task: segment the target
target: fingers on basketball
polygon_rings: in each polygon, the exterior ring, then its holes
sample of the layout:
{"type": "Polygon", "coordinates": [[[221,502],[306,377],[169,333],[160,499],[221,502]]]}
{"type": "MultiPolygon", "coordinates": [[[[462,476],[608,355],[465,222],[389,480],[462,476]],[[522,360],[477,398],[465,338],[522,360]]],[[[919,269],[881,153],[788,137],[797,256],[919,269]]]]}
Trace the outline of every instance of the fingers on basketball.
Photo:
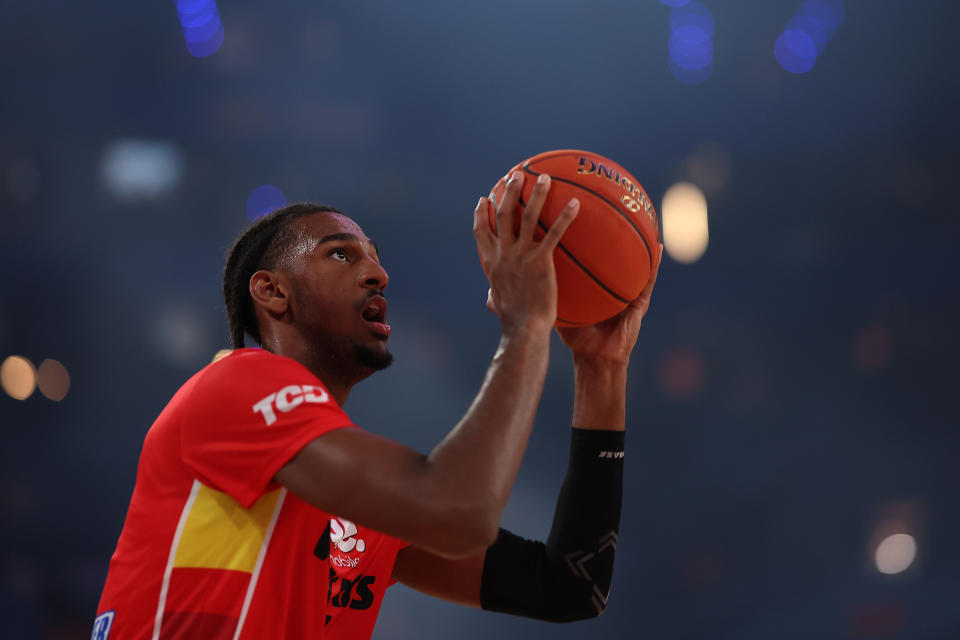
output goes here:
{"type": "Polygon", "coordinates": [[[650,278],[638,297],[630,303],[630,308],[638,310],[644,317],[649,309],[652,294],[656,281],[660,264],[658,261],[654,266],[650,278]]]}
{"type": "Polygon", "coordinates": [[[519,239],[528,243],[532,242],[534,238],[534,232],[537,227],[543,205],[550,188],[550,177],[545,174],[541,174],[532,189],[528,200],[522,214],[518,236],[519,239]]]}
{"type": "Polygon", "coordinates": [[[497,236],[502,244],[511,244],[514,240],[513,228],[516,209],[523,186],[524,178],[522,172],[516,171],[507,182],[504,195],[496,212],[496,224],[497,236]]]}
{"type": "Polygon", "coordinates": [[[580,207],[580,200],[573,197],[563,209],[549,229],[541,243],[542,250],[552,252],[559,244],[562,237],[578,214],[580,207]]]}
{"type": "Polygon", "coordinates": [[[481,197],[476,206],[474,214],[473,229],[474,236],[478,243],[482,243],[489,244],[492,240],[493,234],[488,222],[488,209],[490,205],[490,199],[487,197],[481,197]]]}
{"type": "Polygon", "coordinates": [[[478,203],[474,215],[473,232],[478,249],[481,265],[486,273],[490,259],[495,251],[495,237],[489,223],[489,210],[491,206],[489,198],[482,197],[478,203]]]}

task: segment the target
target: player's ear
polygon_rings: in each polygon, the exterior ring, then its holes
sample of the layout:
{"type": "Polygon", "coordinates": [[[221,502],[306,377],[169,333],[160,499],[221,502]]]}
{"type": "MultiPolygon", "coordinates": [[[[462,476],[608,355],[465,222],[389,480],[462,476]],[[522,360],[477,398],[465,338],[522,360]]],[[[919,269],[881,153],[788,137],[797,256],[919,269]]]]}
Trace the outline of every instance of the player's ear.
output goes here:
{"type": "Polygon", "coordinates": [[[266,270],[259,270],[252,275],[249,285],[250,294],[255,305],[262,307],[274,314],[284,314],[289,306],[288,285],[285,279],[278,273],[266,270]]]}

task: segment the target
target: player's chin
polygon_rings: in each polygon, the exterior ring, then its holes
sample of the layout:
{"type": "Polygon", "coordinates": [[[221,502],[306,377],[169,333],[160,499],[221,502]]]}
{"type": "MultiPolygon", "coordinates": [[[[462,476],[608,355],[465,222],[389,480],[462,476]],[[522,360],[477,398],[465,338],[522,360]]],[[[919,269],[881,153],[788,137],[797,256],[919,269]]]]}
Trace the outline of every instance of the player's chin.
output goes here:
{"type": "Polygon", "coordinates": [[[355,345],[355,356],[358,363],[367,368],[374,370],[381,370],[386,368],[392,364],[394,357],[387,348],[385,338],[372,342],[360,343],[355,345]]]}

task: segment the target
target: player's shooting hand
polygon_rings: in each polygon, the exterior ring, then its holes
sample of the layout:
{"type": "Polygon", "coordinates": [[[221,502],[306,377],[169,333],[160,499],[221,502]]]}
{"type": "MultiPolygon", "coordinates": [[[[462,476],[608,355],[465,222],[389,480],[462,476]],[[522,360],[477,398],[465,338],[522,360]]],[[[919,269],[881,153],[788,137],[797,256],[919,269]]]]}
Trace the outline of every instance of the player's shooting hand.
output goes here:
{"type": "Polygon", "coordinates": [[[642,321],[648,310],[659,267],[659,260],[654,268],[651,278],[638,297],[634,300],[619,314],[594,326],[567,328],[558,328],[558,332],[563,341],[573,352],[575,359],[592,360],[601,363],[626,366],[637,339],[642,321]]]}
{"type": "Polygon", "coordinates": [[[488,197],[481,198],[475,211],[473,231],[479,250],[481,262],[490,282],[491,290],[488,305],[499,316],[504,333],[524,328],[548,331],[556,321],[557,301],[557,288],[553,251],[579,210],[579,202],[573,199],[561,212],[541,241],[535,240],[534,235],[542,206],[550,187],[550,177],[542,175],[534,186],[520,218],[519,231],[514,233],[517,206],[524,179],[523,173],[517,171],[509,178],[499,207],[488,197]],[[491,230],[488,218],[490,207],[495,207],[496,233],[491,230]]]}

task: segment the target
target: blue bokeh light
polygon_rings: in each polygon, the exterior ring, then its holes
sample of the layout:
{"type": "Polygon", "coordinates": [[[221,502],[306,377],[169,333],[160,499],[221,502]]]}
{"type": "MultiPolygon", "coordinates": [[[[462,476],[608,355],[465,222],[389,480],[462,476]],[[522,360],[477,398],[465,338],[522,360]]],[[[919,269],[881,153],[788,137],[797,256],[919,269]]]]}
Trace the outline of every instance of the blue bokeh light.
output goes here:
{"type": "Polygon", "coordinates": [[[269,184],[265,184],[254,189],[248,197],[246,205],[247,218],[253,221],[285,205],[286,199],[282,191],[277,187],[269,184]]]}
{"type": "Polygon", "coordinates": [[[177,11],[187,49],[190,54],[199,58],[207,57],[217,52],[223,43],[224,39],[224,29],[219,15],[219,11],[215,0],[176,0],[177,11]]]}
{"type": "Polygon", "coordinates": [[[774,54],[781,67],[794,74],[806,73],[813,69],[817,59],[833,36],[835,31],[844,20],[846,12],[843,0],[803,0],[796,13],[787,23],[786,27],[778,36],[774,44],[774,54]]]}
{"type": "Polygon", "coordinates": [[[805,31],[787,29],[782,34],[784,45],[789,49],[790,53],[800,58],[815,59],[817,56],[817,48],[815,42],[805,31]]]}
{"type": "Polygon", "coordinates": [[[678,66],[684,69],[693,70],[702,69],[708,66],[712,62],[713,54],[712,42],[708,40],[698,43],[691,43],[678,40],[671,34],[669,49],[671,61],[678,66]]]}
{"type": "Polygon", "coordinates": [[[671,33],[682,27],[687,27],[691,26],[698,27],[704,31],[708,36],[712,38],[714,34],[714,19],[712,14],[706,6],[698,2],[692,1],[684,5],[672,9],[670,13],[670,29],[671,33]]]}
{"type": "Polygon", "coordinates": [[[183,27],[183,33],[185,40],[189,43],[201,43],[212,39],[217,34],[218,30],[222,31],[222,26],[219,20],[208,20],[207,22],[195,27],[183,27]]]}
{"type": "Polygon", "coordinates": [[[817,54],[822,52],[829,38],[828,34],[822,24],[816,20],[805,14],[797,14],[787,24],[787,30],[794,30],[804,32],[816,44],[817,54]]]}
{"type": "Polygon", "coordinates": [[[669,23],[670,27],[669,48],[671,73],[680,81],[689,84],[697,84],[707,79],[712,72],[713,52],[713,38],[715,27],[713,15],[707,7],[695,0],[671,8],[669,23]]]}
{"type": "Polygon", "coordinates": [[[208,6],[203,7],[201,11],[194,13],[179,14],[181,24],[184,29],[200,27],[210,21],[218,18],[217,6],[211,2],[208,6]]]}
{"type": "Polygon", "coordinates": [[[711,35],[700,26],[690,25],[684,25],[672,31],[670,36],[671,40],[675,40],[681,43],[698,44],[708,43],[711,39],[711,35]]]}
{"type": "Polygon", "coordinates": [[[816,46],[813,40],[804,32],[796,30],[785,30],[779,34],[775,42],[774,50],[777,61],[784,69],[792,73],[799,74],[806,73],[813,69],[816,61],[816,46]]]}
{"type": "Polygon", "coordinates": [[[186,45],[188,51],[193,57],[200,58],[208,57],[218,51],[224,40],[224,31],[222,26],[208,39],[197,42],[193,42],[188,39],[186,45]]]}

